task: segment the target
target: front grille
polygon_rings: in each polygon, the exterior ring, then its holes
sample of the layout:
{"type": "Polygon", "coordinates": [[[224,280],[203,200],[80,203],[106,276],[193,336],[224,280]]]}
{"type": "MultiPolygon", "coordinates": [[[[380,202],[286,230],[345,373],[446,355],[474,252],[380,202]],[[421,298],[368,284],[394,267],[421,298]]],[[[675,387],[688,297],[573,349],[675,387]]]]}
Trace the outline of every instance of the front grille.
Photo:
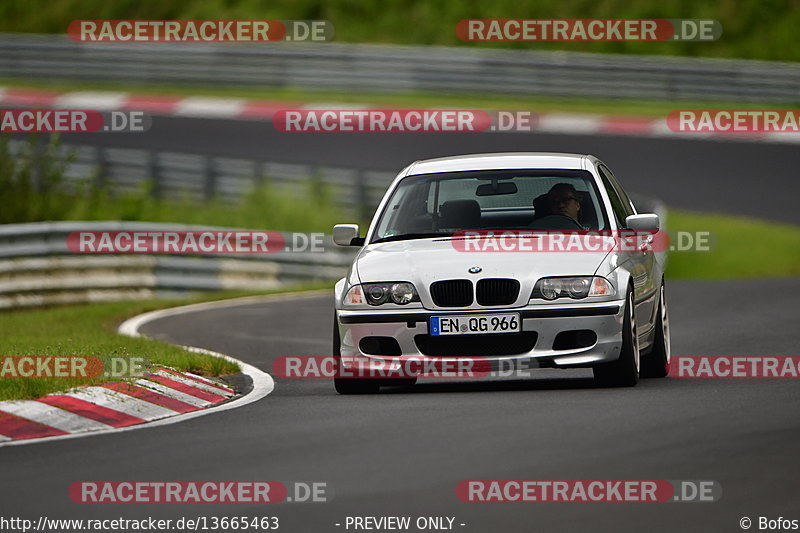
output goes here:
{"type": "Polygon", "coordinates": [[[520,282],[514,279],[502,278],[486,278],[481,279],[477,282],[476,293],[478,304],[482,306],[488,306],[509,305],[514,303],[517,299],[520,288],[520,282]]]}
{"type": "Polygon", "coordinates": [[[450,280],[438,281],[431,284],[430,288],[431,296],[435,304],[440,307],[464,307],[472,305],[473,301],[473,286],[470,280],[462,279],[464,280],[450,280]]]}
{"type": "Polygon", "coordinates": [[[504,356],[517,355],[529,352],[534,348],[537,338],[537,332],[521,332],[512,334],[481,334],[442,336],[435,336],[424,334],[416,335],[414,339],[418,350],[426,356],[449,357],[468,356],[504,356]]]}

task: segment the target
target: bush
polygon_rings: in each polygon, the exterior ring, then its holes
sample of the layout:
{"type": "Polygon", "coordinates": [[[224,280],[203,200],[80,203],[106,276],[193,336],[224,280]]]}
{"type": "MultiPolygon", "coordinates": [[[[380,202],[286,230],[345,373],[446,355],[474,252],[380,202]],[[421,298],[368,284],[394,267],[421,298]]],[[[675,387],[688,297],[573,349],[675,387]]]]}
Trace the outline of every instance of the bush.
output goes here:
{"type": "Polygon", "coordinates": [[[66,167],[73,156],[63,155],[57,137],[52,137],[45,143],[32,136],[20,148],[12,150],[11,141],[7,138],[0,138],[0,216],[0,223],[17,223],[62,220],[115,220],[194,224],[261,229],[299,231],[330,231],[333,224],[342,220],[342,212],[333,204],[331,187],[318,176],[309,177],[301,190],[290,191],[271,184],[268,180],[254,187],[236,202],[215,199],[199,202],[181,194],[164,197],[155,197],[152,182],[145,182],[138,190],[122,192],[90,175],[76,181],[65,179],[66,167]]]}
{"type": "Polygon", "coordinates": [[[68,159],[60,158],[58,136],[51,136],[44,144],[37,135],[32,135],[16,149],[12,149],[12,140],[7,136],[0,137],[0,206],[0,223],[28,222],[51,219],[62,219],[69,210],[68,196],[65,190],[63,178],[68,159]]]}

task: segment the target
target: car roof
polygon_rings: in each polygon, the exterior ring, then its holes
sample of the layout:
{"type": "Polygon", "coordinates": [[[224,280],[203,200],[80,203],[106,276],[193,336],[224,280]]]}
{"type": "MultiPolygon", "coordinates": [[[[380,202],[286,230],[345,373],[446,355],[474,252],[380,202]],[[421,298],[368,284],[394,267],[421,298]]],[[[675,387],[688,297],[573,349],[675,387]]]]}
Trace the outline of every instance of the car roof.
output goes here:
{"type": "Polygon", "coordinates": [[[593,156],[582,154],[535,152],[511,152],[507,153],[494,153],[472,154],[431,159],[418,161],[409,166],[404,176],[434,173],[482,170],[515,169],[523,168],[528,169],[573,169],[578,170],[585,169],[587,159],[597,160],[593,156]]]}

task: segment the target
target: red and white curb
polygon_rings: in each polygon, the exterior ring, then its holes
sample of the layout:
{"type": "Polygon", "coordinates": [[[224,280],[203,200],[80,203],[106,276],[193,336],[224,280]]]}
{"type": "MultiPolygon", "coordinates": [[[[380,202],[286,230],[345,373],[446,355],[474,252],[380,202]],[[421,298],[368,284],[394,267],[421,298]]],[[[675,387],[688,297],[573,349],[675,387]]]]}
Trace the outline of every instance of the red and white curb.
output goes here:
{"type": "MultiPolygon", "coordinates": [[[[194,96],[185,97],[177,96],[139,95],[122,92],[96,91],[58,92],[32,89],[0,88],[0,105],[21,108],[88,109],[100,111],[129,110],[143,111],[154,115],[220,119],[272,120],[275,114],[282,109],[318,110],[323,109],[376,109],[376,106],[334,103],[309,103],[253,100],[249,99],[194,96]]],[[[666,137],[686,139],[704,139],[800,143],[800,134],[791,132],[767,133],[697,133],[676,132],[669,129],[666,118],[559,113],[532,113],[536,118],[535,125],[530,132],[543,133],[619,135],[646,137],[666,137]]]]}
{"type": "Polygon", "coordinates": [[[110,382],[95,386],[82,386],[63,393],[53,394],[34,400],[0,401],[0,441],[21,440],[67,435],[126,427],[206,408],[235,396],[234,390],[202,377],[165,368],[159,368],[154,371],[130,382],[110,382]]]}
{"type": "MultiPolygon", "coordinates": [[[[224,354],[196,347],[182,346],[186,350],[222,358],[239,365],[241,372],[249,376],[252,382],[252,389],[246,395],[235,397],[235,391],[215,381],[186,372],[179,372],[166,368],[158,368],[131,382],[115,382],[92,386],[80,386],[63,393],[52,394],[36,400],[0,401],[0,447],[132,430],[176,423],[201,416],[244,406],[268,395],[275,387],[271,376],[253,366],[224,354]]],[[[243,298],[189,305],[146,313],[129,319],[119,326],[118,333],[139,338],[139,329],[148,322],[167,317],[203,310],[224,308],[254,301],[303,298],[301,294],[243,298]]]]}
{"type": "Polygon", "coordinates": [[[300,103],[263,101],[232,98],[193,96],[186,97],[176,96],[139,95],[121,92],[98,91],[57,92],[43,90],[7,88],[0,87],[0,105],[22,108],[89,109],[100,111],[125,110],[143,111],[156,115],[196,117],[203,118],[252,119],[270,120],[278,110],[290,108],[305,108],[300,103]]]}

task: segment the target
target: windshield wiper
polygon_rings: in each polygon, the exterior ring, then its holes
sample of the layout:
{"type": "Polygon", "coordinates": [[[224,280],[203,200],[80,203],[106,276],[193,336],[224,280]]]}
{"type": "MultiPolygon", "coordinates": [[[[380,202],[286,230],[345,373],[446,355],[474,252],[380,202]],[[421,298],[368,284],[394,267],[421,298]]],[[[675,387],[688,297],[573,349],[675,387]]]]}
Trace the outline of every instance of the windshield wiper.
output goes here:
{"type": "Polygon", "coordinates": [[[441,237],[445,237],[452,236],[452,233],[446,232],[429,232],[427,233],[410,233],[387,236],[379,239],[373,240],[372,243],[378,243],[395,241],[441,237]]]}

